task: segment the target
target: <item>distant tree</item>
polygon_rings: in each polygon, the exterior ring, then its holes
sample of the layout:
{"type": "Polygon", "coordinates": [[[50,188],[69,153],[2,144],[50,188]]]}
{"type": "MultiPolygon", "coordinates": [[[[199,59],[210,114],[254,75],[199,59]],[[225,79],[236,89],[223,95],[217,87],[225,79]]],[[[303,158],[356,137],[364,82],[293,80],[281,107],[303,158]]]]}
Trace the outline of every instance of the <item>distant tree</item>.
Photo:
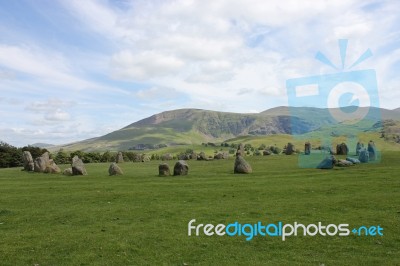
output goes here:
{"type": "Polygon", "coordinates": [[[55,163],[58,164],[69,164],[71,161],[71,159],[68,154],[61,149],[60,149],[54,157],[54,159],[53,157],[55,163]]]}
{"type": "Polygon", "coordinates": [[[0,167],[3,168],[13,167],[22,166],[23,162],[22,161],[22,150],[15,147],[4,142],[0,142],[0,167]]]}
{"type": "Polygon", "coordinates": [[[111,151],[108,151],[104,152],[101,156],[101,157],[100,161],[103,162],[111,162],[113,160],[112,155],[110,152],[111,151]]]}
{"type": "Polygon", "coordinates": [[[266,149],[266,145],[265,144],[261,144],[258,148],[258,150],[265,150],[266,149]]]}

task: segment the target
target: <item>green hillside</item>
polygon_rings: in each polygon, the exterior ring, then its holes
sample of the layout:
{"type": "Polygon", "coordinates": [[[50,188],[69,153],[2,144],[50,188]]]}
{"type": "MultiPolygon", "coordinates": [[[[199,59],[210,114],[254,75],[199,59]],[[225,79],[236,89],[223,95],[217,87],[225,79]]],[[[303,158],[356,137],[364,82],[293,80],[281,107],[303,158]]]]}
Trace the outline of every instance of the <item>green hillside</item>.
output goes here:
{"type": "MultiPolygon", "coordinates": [[[[377,122],[389,119],[395,121],[400,120],[400,111],[372,108],[370,114],[362,122],[352,125],[346,125],[346,123],[338,123],[333,119],[331,114],[332,110],[306,107],[276,107],[257,114],[246,114],[222,112],[196,109],[183,109],[163,112],[131,124],[121,129],[112,132],[103,136],[66,145],[53,147],[52,151],[62,148],[68,150],[98,151],[113,150],[126,150],[136,148],[141,145],[156,145],[161,144],[169,146],[186,145],[196,145],[209,142],[219,142],[240,137],[257,137],[276,136],[275,139],[288,140],[285,136],[294,135],[295,139],[317,139],[329,137],[337,138],[344,135],[353,135],[355,139],[360,133],[373,132],[377,133],[381,131],[380,125],[377,126],[377,122]],[[381,113],[381,117],[375,114],[381,113]]],[[[355,107],[345,107],[349,110],[355,107]]]]}

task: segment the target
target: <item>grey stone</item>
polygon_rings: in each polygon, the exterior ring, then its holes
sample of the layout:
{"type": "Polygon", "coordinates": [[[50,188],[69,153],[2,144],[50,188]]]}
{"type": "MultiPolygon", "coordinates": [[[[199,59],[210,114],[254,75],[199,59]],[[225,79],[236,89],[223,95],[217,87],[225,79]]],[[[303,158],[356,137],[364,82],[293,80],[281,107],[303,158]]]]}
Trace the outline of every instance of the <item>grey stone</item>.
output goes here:
{"type": "Polygon", "coordinates": [[[44,171],[44,173],[48,173],[55,174],[61,173],[61,170],[60,169],[52,159],[50,159],[47,166],[46,167],[44,171]]]}
{"type": "Polygon", "coordinates": [[[220,152],[214,155],[214,159],[227,159],[229,157],[228,153],[224,152],[220,152]]]}
{"type": "Polygon", "coordinates": [[[182,160],[180,160],[175,164],[174,169],[174,176],[181,175],[187,175],[189,170],[189,167],[186,161],[182,160]]]}
{"type": "Polygon", "coordinates": [[[73,175],[87,175],[87,174],[83,161],[76,155],[75,155],[72,160],[72,169],[73,175]]]}
{"type": "Polygon", "coordinates": [[[245,152],[244,145],[241,143],[240,143],[237,150],[236,155],[237,156],[245,156],[245,152]]]}
{"type": "Polygon", "coordinates": [[[145,154],[142,154],[141,159],[142,162],[147,162],[151,161],[151,157],[145,154]]]}
{"type": "Polygon", "coordinates": [[[44,154],[39,157],[36,158],[34,162],[34,171],[37,172],[44,173],[46,169],[46,168],[49,164],[49,154],[50,153],[46,152],[44,154]]]}
{"type": "Polygon", "coordinates": [[[23,154],[23,162],[24,170],[27,171],[34,171],[34,162],[31,153],[28,151],[24,151],[23,154]]]}
{"type": "Polygon", "coordinates": [[[355,158],[350,157],[346,157],[346,160],[353,163],[354,164],[359,164],[360,162],[360,160],[355,158]]]}
{"type": "Polygon", "coordinates": [[[168,153],[163,155],[162,154],[161,158],[163,161],[168,160],[173,160],[173,158],[172,154],[168,153]]]}
{"type": "Polygon", "coordinates": [[[362,163],[368,163],[369,161],[369,152],[364,148],[362,148],[359,152],[359,161],[362,163]]]}
{"type": "Polygon", "coordinates": [[[197,160],[208,160],[207,157],[204,152],[200,152],[197,157],[197,160]]]}
{"type": "Polygon", "coordinates": [[[252,169],[250,165],[242,156],[238,155],[237,155],[235,160],[234,167],[234,173],[237,174],[245,174],[252,173],[252,169]]]}
{"type": "Polygon", "coordinates": [[[347,145],[344,143],[340,143],[342,144],[338,144],[336,147],[336,154],[339,155],[346,155],[348,154],[348,150],[349,150],[347,145]]]}
{"type": "Polygon", "coordinates": [[[376,159],[376,148],[374,142],[371,140],[368,144],[369,162],[370,161],[375,161],[376,159]]]}
{"type": "Polygon", "coordinates": [[[295,146],[291,143],[290,142],[286,145],[285,154],[288,155],[292,155],[295,151],[295,146]]]}
{"type": "Polygon", "coordinates": [[[311,151],[311,146],[310,142],[306,142],[305,145],[305,155],[310,155],[311,151]]]}
{"type": "Polygon", "coordinates": [[[121,169],[117,164],[118,163],[112,163],[110,166],[108,171],[110,176],[119,175],[123,175],[123,171],[121,169]]]}
{"type": "Polygon", "coordinates": [[[355,165],[351,162],[347,160],[339,159],[336,164],[336,166],[341,167],[347,167],[355,165]]]}
{"type": "Polygon", "coordinates": [[[159,167],[159,176],[170,176],[170,169],[168,164],[164,163],[162,164],[160,164],[159,167]]]}
{"type": "Polygon", "coordinates": [[[123,155],[122,152],[118,152],[117,156],[116,157],[116,163],[123,163],[124,161],[123,155]]]}
{"type": "Polygon", "coordinates": [[[336,158],[332,155],[332,156],[326,158],[316,167],[319,169],[332,169],[335,165],[337,162],[336,158]]]}
{"type": "Polygon", "coordinates": [[[267,156],[271,155],[271,151],[269,150],[264,150],[263,153],[264,156],[267,156]]]}

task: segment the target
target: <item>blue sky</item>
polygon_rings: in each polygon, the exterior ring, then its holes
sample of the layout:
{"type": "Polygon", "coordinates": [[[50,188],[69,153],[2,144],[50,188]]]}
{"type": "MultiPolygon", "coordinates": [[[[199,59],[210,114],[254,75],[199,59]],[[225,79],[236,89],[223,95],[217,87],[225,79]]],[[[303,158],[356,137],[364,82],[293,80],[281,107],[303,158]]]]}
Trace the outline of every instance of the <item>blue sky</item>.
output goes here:
{"type": "Polygon", "coordinates": [[[361,53],[370,48],[374,56],[359,65],[356,69],[376,69],[381,106],[389,109],[400,107],[399,100],[400,37],[399,28],[400,4],[396,1],[262,1],[252,0],[176,1],[78,0],[50,1],[52,0],[0,1],[0,139],[17,146],[41,142],[62,144],[102,135],[159,112],[181,108],[196,108],[234,112],[258,112],[288,103],[285,85],[287,79],[336,72],[313,58],[320,50],[336,64],[340,64],[337,39],[349,39],[347,62],[354,62],[361,53]]]}

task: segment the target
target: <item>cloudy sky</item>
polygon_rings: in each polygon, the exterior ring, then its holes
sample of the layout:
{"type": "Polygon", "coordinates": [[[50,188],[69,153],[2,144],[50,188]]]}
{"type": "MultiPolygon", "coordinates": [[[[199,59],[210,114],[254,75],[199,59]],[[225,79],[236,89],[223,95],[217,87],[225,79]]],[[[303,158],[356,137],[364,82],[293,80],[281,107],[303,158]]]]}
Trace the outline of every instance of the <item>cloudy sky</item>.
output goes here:
{"type": "Polygon", "coordinates": [[[19,146],[40,142],[62,144],[102,135],[160,111],[182,108],[196,108],[235,112],[259,112],[272,107],[288,104],[285,84],[287,79],[337,71],[314,59],[319,50],[335,64],[341,64],[337,39],[349,39],[347,62],[352,63],[369,47],[374,55],[354,69],[376,69],[381,106],[390,109],[399,107],[400,33],[400,3],[396,1],[345,0],[331,1],[304,1],[214,0],[210,1],[124,0],[67,0],[63,1],[43,0],[3,0],[0,5],[0,140],[19,146]]]}

